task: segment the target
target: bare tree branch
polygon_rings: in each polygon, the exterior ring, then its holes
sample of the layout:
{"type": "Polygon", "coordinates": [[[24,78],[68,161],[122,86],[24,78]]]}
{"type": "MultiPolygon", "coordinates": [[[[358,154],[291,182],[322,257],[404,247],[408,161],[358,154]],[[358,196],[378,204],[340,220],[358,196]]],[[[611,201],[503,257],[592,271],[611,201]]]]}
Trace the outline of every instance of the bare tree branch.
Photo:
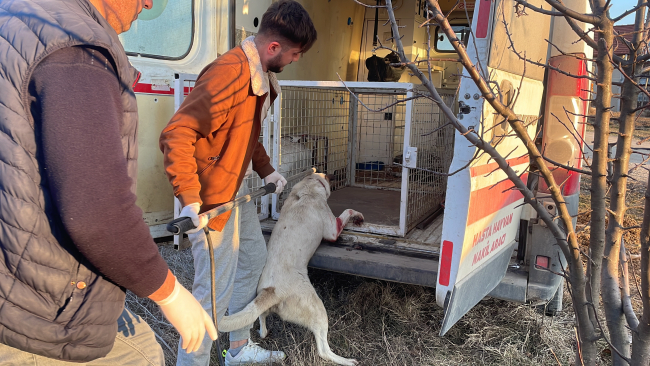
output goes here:
{"type": "Polygon", "coordinates": [[[575,11],[571,9],[564,5],[561,1],[557,0],[546,0],[546,2],[554,8],[565,16],[583,22],[583,23],[596,24],[600,22],[600,18],[593,15],[583,14],[575,11]]]}
{"type": "Polygon", "coordinates": [[[584,170],[572,167],[556,162],[551,159],[544,156],[544,159],[552,164],[562,168],[568,170],[583,174],[591,175],[591,172],[589,171],[584,170]]]}
{"type": "Polygon", "coordinates": [[[536,12],[547,15],[554,16],[564,16],[564,14],[560,12],[547,10],[541,8],[533,5],[524,0],[514,0],[517,4],[525,7],[535,11],[536,12]]]}
{"type": "Polygon", "coordinates": [[[644,4],[639,4],[631,9],[626,11],[622,14],[617,17],[613,18],[611,22],[616,23],[624,18],[629,15],[636,12],[638,10],[643,7],[649,6],[648,5],[648,3],[642,3],[644,4]]]}
{"type": "MultiPolygon", "coordinates": [[[[502,14],[502,23],[504,24],[505,30],[509,43],[509,49],[521,60],[530,64],[552,70],[564,75],[579,79],[587,79],[595,82],[596,79],[587,75],[575,75],[561,69],[562,68],[552,66],[547,63],[542,63],[538,62],[528,59],[516,50],[512,36],[509,30],[508,25],[505,19],[504,10],[505,9],[501,8],[502,14]]],[[[524,1],[522,0],[515,0],[518,1],[524,1]]]]}
{"type": "Polygon", "coordinates": [[[352,0],[358,4],[363,6],[367,8],[386,8],[386,5],[368,5],[359,1],[360,0],[352,0]]]}
{"type": "Polygon", "coordinates": [[[622,239],[620,251],[620,261],[622,276],[623,283],[622,284],[622,296],[623,310],[629,327],[634,331],[637,329],[639,322],[633,309],[631,301],[629,281],[628,258],[625,246],[624,239],[622,239]]]}

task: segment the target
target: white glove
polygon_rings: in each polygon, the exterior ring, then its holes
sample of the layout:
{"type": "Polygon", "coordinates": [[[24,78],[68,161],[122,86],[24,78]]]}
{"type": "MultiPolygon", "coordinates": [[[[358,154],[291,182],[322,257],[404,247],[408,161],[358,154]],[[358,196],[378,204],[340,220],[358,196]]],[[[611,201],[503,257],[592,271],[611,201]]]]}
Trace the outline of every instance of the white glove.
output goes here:
{"type": "Polygon", "coordinates": [[[189,234],[195,233],[203,229],[207,225],[208,221],[208,217],[199,216],[200,207],[200,203],[193,203],[184,207],[181,211],[179,217],[189,217],[192,221],[196,228],[185,232],[189,234]]]}
{"type": "Polygon", "coordinates": [[[265,184],[271,183],[275,183],[276,185],[276,189],[275,194],[280,194],[283,190],[287,183],[286,179],[279,173],[275,171],[266,177],[264,179],[265,184]]]}
{"type": "Polygon", "coordinates": [[[167,319],[180,334],[182,341],[181,347],[186,350],[187,353],[194,352],[198,350],[204,338],[206,330],[209,336],[212,340],[216,340],[218,336],[217,331],[211,318],[189,291],[188,291],[176,280],[173,292],[166,299],[156,302],[167,319]]]}

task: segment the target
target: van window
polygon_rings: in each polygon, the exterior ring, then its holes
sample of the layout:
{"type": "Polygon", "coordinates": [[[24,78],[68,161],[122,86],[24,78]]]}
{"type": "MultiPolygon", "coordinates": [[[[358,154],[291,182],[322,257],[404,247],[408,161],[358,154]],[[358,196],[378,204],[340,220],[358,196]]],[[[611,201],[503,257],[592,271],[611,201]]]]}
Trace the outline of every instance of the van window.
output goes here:
{"type": "MultiPolygon", "coordinates": [[[[454,48],[444,32],[439,28],[441,27],[436,27],[435,33],[435,37],[434,46],[435,51],[442,53],[446,53],[455,52],[454,48]]],[[[452,25],[452,28],[456,34],[456,37],[465,45],[467,45],[468,40],[470,32],[470,28],[464,25],[452,25]]]]}
{"type": "Polygon", "coordinates": [[[162,59],[181,59],[187,55],[191,49],[194,31],[193,0],[153,0],[153,5],[151,9],[143,9],[136,21],[132,23],[130,30],[119,35],[121,41],[127,54],[162,59]]]}

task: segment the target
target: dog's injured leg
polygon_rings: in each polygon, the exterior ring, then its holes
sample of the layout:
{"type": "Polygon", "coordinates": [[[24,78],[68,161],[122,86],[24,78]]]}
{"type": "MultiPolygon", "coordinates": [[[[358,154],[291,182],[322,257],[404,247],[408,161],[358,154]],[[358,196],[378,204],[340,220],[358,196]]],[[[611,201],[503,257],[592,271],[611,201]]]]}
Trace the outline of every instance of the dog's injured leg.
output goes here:
{"type": "Polygon", "coordinates": [[[363,223],[364,219],[363,215],[361,213],[351,209],[347,209],[337,218],[335,218],[332,213],[330,220],[330,224],[328,228],[327,226],[324,231],[324,239],[330,241],[336,241],[346,225],[351,219],[354,225],[359,226],[363,223]]]}

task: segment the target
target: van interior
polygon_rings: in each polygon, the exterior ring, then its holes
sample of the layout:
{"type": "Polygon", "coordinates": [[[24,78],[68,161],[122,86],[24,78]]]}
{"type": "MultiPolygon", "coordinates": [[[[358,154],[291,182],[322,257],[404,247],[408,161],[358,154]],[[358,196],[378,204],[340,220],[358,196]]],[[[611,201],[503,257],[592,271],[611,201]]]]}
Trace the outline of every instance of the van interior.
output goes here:
{"type": "MultiPolygon", "coordinates": [[[[336,217],[350,207],[364,214],[367,233],[399,236],[431,246],[439,246],[442,231],[447,177],[438,173],[447,173],[453,157],[454,130],[439,109],[429,100],[417,99],[410,104],[399,101],[406,98],[406,92],[377,88],[350,88],[354,95],[344,89],[291,86],[282,88],[281,109],[280,172],[288,177],[311,166],[333,176],[331,195],[328,202],[336,217]],[[412,147],[417,147],[417,162],[413,169],[403,169],[405,140],[412,147]],[[399,233],[400,221],[405,229],[399,233]]],[[[346,82],[378,81],[375,60],[389,60],[391,51],[377,47],[395,47],[386,10],[366,9],[350,0],[335,1],[328,2],[341,7],[330,10],[330,16],[326,21],[314,15],[314,23],[343,21],[351,29],[336,30],[330,24],[330,39],[322,41],[321,35],[313,49],[306,53],[299,63],[327,63],[322,69],[338,65],[337,76],[307,77],[298,74],[297,68],[278,74],[279,80],[342,80],[346,82]],[[331,48],[325,56],[324,47],[333,47],[335,41],[337,37],[339,46],[347,46],[347,52],[340,52],[331,48]]],[[[448,105],[453,106],[462,68],[450,43],[435,25],[425,26],[424,0],[395,0],[393,4],[406,54],[413,60],[427,60],[427,42],[430,42],[431,78],[448,105]]],[[[444,12],[452,11],[449,17],[458,37],[467,42],[474,3],[470,0],[457,6],[456,1],[439,1],[444,12]]],[[[385,82],[397,81],[415,84],[414,92],[426,93],[419,80],[406,70],[387,70],[385,82]]],[[[310,14],[321,14],[327,11],[313,1],[301,1],[310,14]]],[[[427,62],[421,62],[418,68],[428,75],[427,62]]],[[[364,0],[367,5],[377,5],[377,0],[364,0]]],[[[277,207],[281,212],[282,196],[277,207]]]]}

